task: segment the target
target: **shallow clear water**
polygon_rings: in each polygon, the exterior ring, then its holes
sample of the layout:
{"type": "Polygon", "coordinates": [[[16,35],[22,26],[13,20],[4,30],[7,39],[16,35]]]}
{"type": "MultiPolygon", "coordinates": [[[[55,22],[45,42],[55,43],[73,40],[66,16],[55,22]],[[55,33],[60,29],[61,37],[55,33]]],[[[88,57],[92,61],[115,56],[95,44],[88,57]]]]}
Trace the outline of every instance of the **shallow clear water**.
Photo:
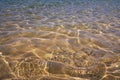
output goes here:
{"type": "Polygon", "coordinates": [[[0,73],[0,79],[13,79],[44,80],[101,80],[99,79],[106,80],[111,80],[109,79],[115,80],[115,79],[119,80],[120,78],[120,20],[120,0],[0,0],[0,53],[1,51],[0,60],[0,72],[6,72],[4,73],[0,73]]]}

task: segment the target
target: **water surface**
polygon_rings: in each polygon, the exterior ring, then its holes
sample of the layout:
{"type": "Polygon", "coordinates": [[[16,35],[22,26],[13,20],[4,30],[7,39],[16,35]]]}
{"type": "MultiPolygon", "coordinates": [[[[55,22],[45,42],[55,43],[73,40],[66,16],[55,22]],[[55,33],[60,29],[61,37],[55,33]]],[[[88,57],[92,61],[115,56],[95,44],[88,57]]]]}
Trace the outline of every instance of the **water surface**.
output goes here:
{"type": "Polygon", "coordinates": [[[1,51],[0,60],[0,79],[13,79],[44,80],[111,80],[109,79],[116,80],[120,79],[120,22],[120,0],[0,0],[0,53],[1,51]]]}

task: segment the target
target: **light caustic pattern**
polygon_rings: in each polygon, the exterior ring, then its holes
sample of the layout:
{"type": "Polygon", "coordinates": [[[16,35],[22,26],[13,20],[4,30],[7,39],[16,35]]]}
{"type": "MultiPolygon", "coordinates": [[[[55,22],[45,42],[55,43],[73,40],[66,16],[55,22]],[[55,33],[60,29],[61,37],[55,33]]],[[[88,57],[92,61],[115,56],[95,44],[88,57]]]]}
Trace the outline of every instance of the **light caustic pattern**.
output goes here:
{"type": "Polygon", "coordinates": [[[29,1],[22,0],[12,1],[11,2],[7,0],[5,2],[2,0],[0,2],[0,42],[0,79],[2,80],[6,79],[7,80],[11,79],[12,80],[111,80],[109,79],[116,80],[120,80],[120,27],[119,6],[120,2],[116,0],[118,2],[103,0],[105,1],[86,0],[82,1],[76,0],[73,2],[59,0],[57,3],[51,0],[45,2],[41,0],[37,2],[33,0],[29,1]]]}

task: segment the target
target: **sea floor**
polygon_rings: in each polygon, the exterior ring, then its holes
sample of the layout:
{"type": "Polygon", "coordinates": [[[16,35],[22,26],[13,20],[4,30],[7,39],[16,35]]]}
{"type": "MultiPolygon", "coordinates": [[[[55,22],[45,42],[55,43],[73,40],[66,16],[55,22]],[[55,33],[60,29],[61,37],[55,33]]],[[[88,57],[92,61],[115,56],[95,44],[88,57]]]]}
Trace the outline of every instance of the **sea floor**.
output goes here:
{"type": "Polygon", "coordinates": [[[120,1],[118,0],[73,0],[33,0],[0,0],[0,80],[120,80],[120,1]]]}

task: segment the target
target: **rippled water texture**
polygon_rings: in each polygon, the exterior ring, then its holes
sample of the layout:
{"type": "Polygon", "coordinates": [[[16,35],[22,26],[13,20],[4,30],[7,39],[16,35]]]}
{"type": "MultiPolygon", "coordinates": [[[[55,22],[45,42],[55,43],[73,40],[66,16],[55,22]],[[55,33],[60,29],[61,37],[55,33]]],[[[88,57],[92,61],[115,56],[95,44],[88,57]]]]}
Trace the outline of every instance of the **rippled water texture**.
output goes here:
{"type": "Polygon", "coordinates": [[[0,80],[120,80],[120,0],[0,0],[0,80]]]}

